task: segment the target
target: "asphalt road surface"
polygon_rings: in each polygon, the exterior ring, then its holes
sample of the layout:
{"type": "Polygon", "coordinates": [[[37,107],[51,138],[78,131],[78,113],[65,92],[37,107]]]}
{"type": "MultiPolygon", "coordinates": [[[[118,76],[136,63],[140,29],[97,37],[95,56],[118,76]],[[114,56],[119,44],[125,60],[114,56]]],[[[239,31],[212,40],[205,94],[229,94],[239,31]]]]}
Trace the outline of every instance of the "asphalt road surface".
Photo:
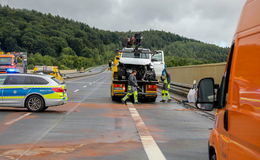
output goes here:
{"type": "MultiPolygon", "coordinates": [[[[173,101],[173,102],[166,104],[159,103],[161,97],[159,96],[156,103],[146,103],[135,105],[129,104],[125,105],[111,101],[110,94],[111,72],[107,71],[100,74],[92,76],[69,80],[67,82],[69,102],[62,106],[49,108],[46,112],[40,113],[29,113],[26,109],[10,108],[0,107],[0,160],[96,160],[146,160],[150,159],[158,160],[162,159],[175,160],[207,160],[207,146],[210,129],[213,125],[213,121],[197,113],[190,109],[187,109],[173,101]]],[[[96,69],[92,72],[97,72],[101,69],[96,69]]]]}

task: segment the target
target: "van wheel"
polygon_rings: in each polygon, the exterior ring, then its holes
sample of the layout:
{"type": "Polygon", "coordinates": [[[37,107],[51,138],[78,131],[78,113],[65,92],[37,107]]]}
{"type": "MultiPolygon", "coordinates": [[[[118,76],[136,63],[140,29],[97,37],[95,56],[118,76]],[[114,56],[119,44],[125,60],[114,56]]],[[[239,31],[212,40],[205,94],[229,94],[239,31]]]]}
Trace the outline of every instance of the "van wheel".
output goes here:
{"type": "Polygon", "coordinates": [[[213,154],[210,159],[211,160],[217,160],[216,155],[217,154],[213,154]]]}
{"type": "Polygon", "coordinates": [[[37,95],[34,95],[30,96],[26,99],[25,106],[29,111],[34,112],[40,112],[46,110],[44,109],[48,109],[45,106],[45,104],[43,98],[37,95]]]}

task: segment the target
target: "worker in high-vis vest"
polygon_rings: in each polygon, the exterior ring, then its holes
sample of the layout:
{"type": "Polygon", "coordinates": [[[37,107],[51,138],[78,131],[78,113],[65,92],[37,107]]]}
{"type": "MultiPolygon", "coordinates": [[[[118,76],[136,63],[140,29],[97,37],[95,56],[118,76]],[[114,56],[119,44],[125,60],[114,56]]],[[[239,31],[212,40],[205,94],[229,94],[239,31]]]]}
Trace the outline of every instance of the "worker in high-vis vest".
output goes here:
{"type": "Polygon", "coordinates": [[[172,98],[171,97],[169,92],[171,80],[170,75],[166,70],[165,73],[165,74],[161,76],[161,79],[163,83],[162,96],[162,100],[159,102],[170,102],[172,98]]]}
{"type": "Polygon", "coordinates": [[[136,77],[137,71],[135,70],[134,69],[130,75],[129,74],[128,83],[128,91],[126,95],[122,98],[122,103],[126,104],[126,100],[128,100],[130,96],[132,96],[133,94],[134,99],[134,103],[136,104],[140,103],[138,101],[138,86],[136,77]]]}

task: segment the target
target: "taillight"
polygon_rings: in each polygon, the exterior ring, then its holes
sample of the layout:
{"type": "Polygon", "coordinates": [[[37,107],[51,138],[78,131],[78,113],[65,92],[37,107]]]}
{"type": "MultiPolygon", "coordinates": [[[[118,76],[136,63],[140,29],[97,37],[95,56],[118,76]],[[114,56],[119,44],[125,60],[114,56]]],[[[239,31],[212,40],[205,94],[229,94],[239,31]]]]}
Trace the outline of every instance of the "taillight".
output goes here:
{"type": "Polygon", "coordinates": [[[125,84],[114,84],[114,89],[117,90],[125,90],[125,84]]]}
{"type": "Polygon", "coordinates": [[[51,89],[55,92],[65,92],[65,89],[59,88],[53,88],[51,89]]]}
{"type": "Polygon", "coordinates": [[[147,91],[157,91],[157,85],[147,85],[147,91]]]}

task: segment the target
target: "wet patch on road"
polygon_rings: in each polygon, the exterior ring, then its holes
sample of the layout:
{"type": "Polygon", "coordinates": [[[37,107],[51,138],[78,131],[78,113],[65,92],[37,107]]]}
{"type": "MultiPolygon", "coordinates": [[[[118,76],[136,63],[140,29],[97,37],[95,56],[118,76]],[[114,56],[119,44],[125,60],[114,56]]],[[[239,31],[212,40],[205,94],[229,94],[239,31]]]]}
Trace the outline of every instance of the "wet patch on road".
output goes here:
{"type": "Polygon", "coordinates": [[[121,111],[116,111],[108,112],[108,113],[101,115],[104,117],[115,118],[119,118],[130,117],[129,111],[125,110],[126,111],[119,110],[121,111]]]}
{"type": "Polygon", "coordinates": [[[127,106],[122,104],[106,103],[95,103],[97,104],[91,103],[82,103],[81,102],[80,107],[84,107],[92,109],[127,109],[127,106]]]}
{"type": "Polygon", "coordinates": [[[27,112],[11,112],[6,115],[4,115],[3,119],[0,124],[0,136],[9,126],[10,125],[5,125],[5,123],[9,122],[18,117],[21,116],[27,112]]]}
{"type": "Polygon", "coordinates": [[[132,141],[121,141],[113,143],[104,143],[100,142],[84,143],[84,141],[80,144],[75,144],[71,143],[61,145],[53,144],[39,144],[28,150],[27,146],[31,144],[10,146],[5,148],[4,146],[0,146],[0,159],[4,158],[10,160],[16,159],[27,160],[37,159],[38,160],[66,160],[78,158],[86,159],[88,157],[99,157],[115,155],[120,154],[123,152],[140,149],[142,148],[140,142],[132,141]]]}

